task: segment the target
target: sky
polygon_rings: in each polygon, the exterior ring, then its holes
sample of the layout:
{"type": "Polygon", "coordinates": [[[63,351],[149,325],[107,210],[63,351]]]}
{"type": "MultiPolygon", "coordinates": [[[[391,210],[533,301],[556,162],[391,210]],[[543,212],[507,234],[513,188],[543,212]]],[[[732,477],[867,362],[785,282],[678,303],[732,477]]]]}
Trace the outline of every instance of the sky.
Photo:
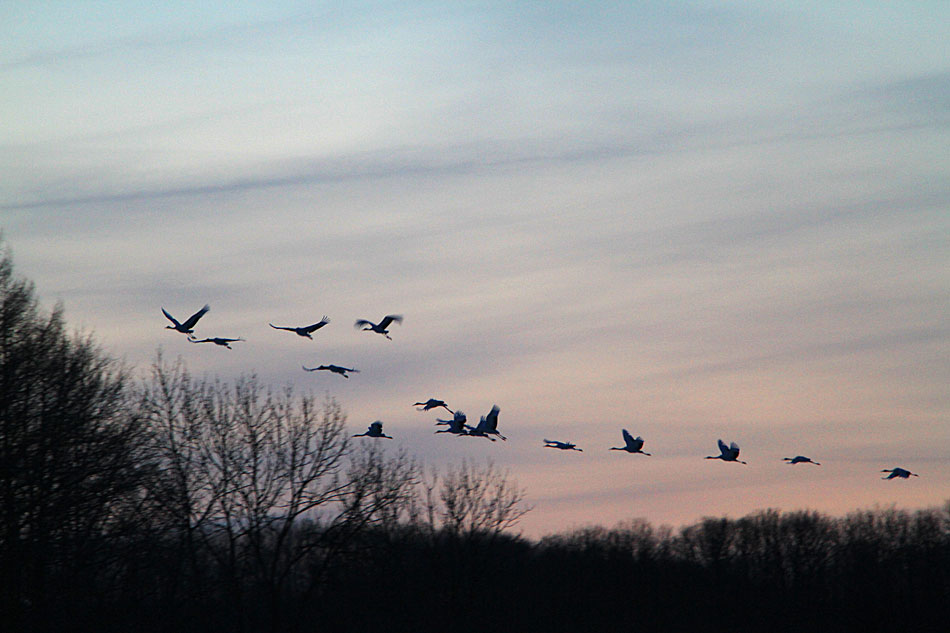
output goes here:
{"type": "Polygon", "coordinates": [[[459,2],[56,2],[0,3],[0,229],[19,273],[32,280],[45,307],[62,302],[67,322],[144,376],[157,351],[183,359],[193,373],[230,380],[253,372],[268,385],[339,400],[355,434],[374,420],[429,468],[490,461],[524,489],[531,511],[518,526],[528,537],[639,518],[676,527],[709,516],[737,516],[767,508],[838,513],[891,504],[910,509],[942,505],[950,494],[950,17],[944,2],[459,2]],[[438,413],[416,411],[412,402],[441,397],[475,422],[497,402],[506,443],[433,434],[438,413]],[[191,344],[166,326],[161,307],[183,320],[208,302],[196,336],[244,337],[233,349],[191,344]],[[352,327],[358,317],[377,321],[387,314],[403,314],[388,340],[352,327]],[[739,443],[746,466],[711,460],[718,438],[739,443]],[[309,341],[266,325],[309,325],[327,314],[332,321],[309,341]],[[650,457],[614,451],[624,428],[644,437],[650,457]],[[359,369],[350,379],[300,367],[331,363],[359,369]],[[899,465],[921,476],[882,482],[880,470],[899,465]],[[544,438],[576,442],[583,453],[543,449],[544,438]],[[823,464],[789,466],[781,460],[800,453],[823,464]]]}

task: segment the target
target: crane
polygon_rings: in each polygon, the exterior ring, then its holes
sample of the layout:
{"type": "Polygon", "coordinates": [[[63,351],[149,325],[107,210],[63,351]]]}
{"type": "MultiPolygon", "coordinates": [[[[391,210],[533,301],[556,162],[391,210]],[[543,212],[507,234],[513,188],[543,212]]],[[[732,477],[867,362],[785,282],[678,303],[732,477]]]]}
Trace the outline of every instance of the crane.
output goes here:
{"type": "Polygon", "coordinates": [[[307,368],[306,366],[302,366],[303,370],[310,372],[324,370],[339,374],[345,378],[349,378],[347,372],[359,373],[359,370],[355,369],[338,366],[330,364],[331,365],[323,365],[313,368],[307,368]]]}
{"type": "Polygon", "coordinates": [[[355,437],[364,437],[382,438],[393,439],[392,437],[384,434],[382,429],[383,423],[377,420],[373,422],[368,426],[367,431],[361,434],[352,435],[355,437]]]}
{"type": "Polygon", "coordinates": [[[805,456],[798,455],[793,458],[783,458],[788,464],[792,465],[800,463],[811,463],[817,465],[822,465],[818,462],[814,461],[810,458],[805,456]]]}
{"type": "Polygon", "coordinates": [[[723,440],[719,439],[718,444],[721,454],[717,456],[707,456],[706,459],[720,459],[724,461],[735,462],[743,464],[747,464],[747,462],[738,459],[740,451],[740,447],[734,442],[727,446],[723,440]]]}
{"type": "Polygon", "coordinates": [[[635,438],[626,429],[622,429],[622,434],[625,445],[621,447],[611,447],[610,450],[620,450],[632,453],[639,453],[649,456],[652,455],[641,450],[644,444],[643,438],[639,436],[635,438]]]}
{"type": "Polygon", "coordinates": [[[441,407],[446,409],[450,413],[454,413],[447,405],[443,400],[431,398],[424,402],[417,402],[412,406],[422,406],[421,411],[427,411],[436,408],[441,407]]]}
{"type": "Polygon", "coordinates": [[[441,429],[434,432],[436,433],[450,433],[458,435],[465,435],[469,433],[466,428],[467,416],[461,411],[454,411],[452,420],[447,420],[437,419],[436,425],[447,425],[448,429],[441,429]]]}
{"type": "Polygon", "coordinates": [[[188,340],[193,343],[212,343],[216,345],[225,347],[231,350],[230,343],[241,341],[245,340],[242,338],[230,338],[216,337],[200,339],[195,338],[193,335],[188,335],[188,340]]]}
{"type": "Polygon", "coordinates": [[[560,449],[561,450],[573,450],[583,452],[582,449],[577,448],[576,444],[569,442],[565,442],[554,440],[544,439],[544,447],[560,449]]]}
{"type": "Polygon", "coordinates": [[[372,331],[381,334],[391,341],[392,339],[389,335],[388,328],[392,322],[401,323],[404,318],[400,315],[387,315],[377,324],[365,319],[360,319],[355,322],[354,326],[363,331],[372,331]]]}
{"type": "Polygon", "coordinates": [[[498,421],[498,415],[501,409],[494,404],[487,416],[482,416],[478,424],[475,428],[470,427],[467,434],[471,436],[482,437],[486,437],[494,442],[493,435],[497,436],[505,442],[507,438],[500,433],[497,429],[498,421]]]}
{"type": "Polygon", "coordinates": [[[889,479],[900,478],[907,479],[911,476],[918,477],[920,476],[905,469],[897,467],[898,468],[888,469],[883,470],[880,472],[887,472],[892,473],[886,477],[882,477],[882,479],[891,480],[889,479]]]}
{"type": "Polygon", "coordinates": [[[282,326],[277,326],[269,322],[270,327],[280,330],[285,330],[293,332],[300,336],[313,340],[312,333],[328,324],[330,320],[325,314],[320,322],[307,326],[296,327],[282,326]]]}
{"type": "Polygon", "coordinates": [[[186,320],[180,323],[163,308],[162,309],[163,314],[172,322],[172,325],[166,326],[166,329],[172,329],[181,333],[188,334],[192,334],[194,330],[193,329],[201,317],[211,309],[207,303],[205,306],[192,315],[186,320]]]}

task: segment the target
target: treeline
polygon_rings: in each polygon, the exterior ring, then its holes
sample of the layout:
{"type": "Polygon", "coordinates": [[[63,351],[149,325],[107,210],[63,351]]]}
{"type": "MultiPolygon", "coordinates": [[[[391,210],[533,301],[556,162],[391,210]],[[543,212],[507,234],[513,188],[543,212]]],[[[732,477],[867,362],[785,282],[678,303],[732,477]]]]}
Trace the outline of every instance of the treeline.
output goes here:
{"type": "Polygon", "coordinates": [[[183,365],[156,358],[150,377],[136,382],[128,369],[102,353],[91,339],[67,332],[59,306],[46,316],[38,307],[31,283],[16,277],[8,254],[0,258],[0,622],[9,631],[277,632],[316,631],[701,631],[870,630],[944,630],[950,610],[950,507],[910,513],[888,508],[834,518],[811,512],[762,512],[738,519],[709,519],[677,531],[635,521],[611,529],[592,527],[530,541],[511,532],[526,511],[524,492],[493,466],[464,463],[441,473],[427,472],[408,454],[372,442],[354,443],[339,404],[262,386],[252,375],[230,383],[192,377],[183,365]]]}

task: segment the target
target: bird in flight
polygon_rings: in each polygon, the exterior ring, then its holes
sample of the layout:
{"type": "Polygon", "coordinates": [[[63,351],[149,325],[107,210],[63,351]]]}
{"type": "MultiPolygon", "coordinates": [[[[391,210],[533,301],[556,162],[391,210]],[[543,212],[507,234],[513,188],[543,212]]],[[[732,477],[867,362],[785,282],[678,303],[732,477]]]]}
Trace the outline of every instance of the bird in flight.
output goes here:
{"type": "Polygon", "coordinates": [[[389,335],[388,327],[394,322],[401,324],[403,317],[400,315],[387,315],[377,324],[364,319],[357,320],[354,325],[358,329],[365,331],[372,331],[381,334],[391,341],[392,339],[389,335]]]}
{"type": "Polygon", "coordinates": [[[349,378],[347,372],[359,373],[360,370],[338,366],[330,364],[332,365],[323,365],[313,368],[307,368],[306,366],[302,366],[303,370],[310,372],[324,370],[339,374],[345,378],[349,378]]]}
{"type": "Polygon", "coordinates": [[[501,409],[494,404],[487,416],[482,416],[478,424],[475,428],[470,427],[467,434],[471,436],[482,437],[486,437],[492,441],[495,441],[493,435],[497,436],[505,442],[507,438],[500,433],[497,429],[498,421],[498,415],[501,409]]]}
{"type": "Polygon", "coordinates": [[[814,461],[808,457],[799,455],[793,458],[784,458],[782,459],[791,465],[801,463],[811,463],[817,465],[822,465],[819,463],[814,461]]]}
{"type": "Polygon", "coordinates": [[[448,425],[448,428],[435,431],[435,433],[450,433],[458,435],[465,435],[469,433],[466,428],[467,416],[461,411],[454,411],[452,420],[447,420],[437,419],[436,425],[448,425]]]}
{"type": "Polygon", "coordinates": [[[573,450],[583,452],[582,449],[577,448],[576,444],[569,442],[565,442],[554,440],[544,439],[544,447],[554,448],[562,450],[573,450]]]}
{"type": "Polygon", "coordinates": [[[210,310],[209,305],[206,305],[183,322],[179,322],[173,317],[163,308],[162,309],[163,314],[173,323],[164,329],[172,329],[185,334],[192,334],[194,327],[202,316],[210,310]]]}
{"type": "Polygon", "coordinates": [[[328,324],[331,320],[326,316],[324,316],[320,322],[307,326],[295,327],[279,326],[269,323],[270,326],[275,329],[291,331],[302,337],[305,337],[312,340],[313,338],[310,334],[328,324]]]}
{"type": "Polygon", "coordinates": [[[919,477],[919,475],[911,472],[905,469],[897,467],[899,468],[887,469],[880,471],[883,472],[887,472],[892,473],[886,477],[882,477],[882,479],[890,480],[896,478],[902,478],[907,479],[911,476],[919,477]]]}
{"type": "Polygon", "coordinates": [[[212,343],[216,345],[225,347],[228,349],[232,349],[229,344],[233,342],[244,341],[242,338],[230,338],[216,337],[200,339],[195,338],[193,335],[189,335],[188,340],[193,343],[212,343]]]}
{"type": "Polygon", "coordinates": [[[392,437],[384,434],[382,428],[384,424],[380,421],[375,421],[369,425],[367,431],[361,434],[352,435],[355,437],[360,437],[364,436],[368,437],[393,439],[392,437]]]}
{"type": "Polygon", "coordinates": [[[734,442],[727,446],[720,438],[718,444],[721,454],[717,456],[707,456],[706,459],[721,459],[725,461],[737,462],[743,464],[747,464],[747,462],[738,459],[740,451],[740,447],[734,442]]]}
{"type": "Polygon", "coordinates": [[[622,429],[622,434],[625,445],[621,447],[611,447],[610,450],[620,450],[632,453],[639,453],[649,456],[652,455],[641,450],[644,444],[643,438],[639,436],[635,438],[625,429],[622,429]]]}
{"type": "Polygon", "coordinates": [[[431,409],[441,407],[446,409],[450,413],[454,413],[447,405],[443,400],[431,398],[424,402],[417,402],[412,406],[421,406],[421,411],[427,411],[431,409]]]}

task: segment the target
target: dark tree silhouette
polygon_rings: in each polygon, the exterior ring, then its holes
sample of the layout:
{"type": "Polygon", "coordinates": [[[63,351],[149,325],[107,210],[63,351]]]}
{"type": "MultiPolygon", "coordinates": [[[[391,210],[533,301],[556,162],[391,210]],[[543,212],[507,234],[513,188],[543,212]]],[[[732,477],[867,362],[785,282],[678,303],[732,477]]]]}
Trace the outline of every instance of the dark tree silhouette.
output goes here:
{"type": "Polygon", "coordinates": [[[16,278],[10,255],[5,250],[0,259],[0,469],[0,619],[12,630],[40,630],[58,627],[57,617],[66,620],[88,600],[111,590],[104,572],[123,551],[122,544],[136,525],[141,498],[138,484],[145,470],[141,461],[139,424],[130,413],[126,371],[98,349],[91,338],[66,333],[61,305],[46,316],[40,312],[31,282],[16,278]]]}

